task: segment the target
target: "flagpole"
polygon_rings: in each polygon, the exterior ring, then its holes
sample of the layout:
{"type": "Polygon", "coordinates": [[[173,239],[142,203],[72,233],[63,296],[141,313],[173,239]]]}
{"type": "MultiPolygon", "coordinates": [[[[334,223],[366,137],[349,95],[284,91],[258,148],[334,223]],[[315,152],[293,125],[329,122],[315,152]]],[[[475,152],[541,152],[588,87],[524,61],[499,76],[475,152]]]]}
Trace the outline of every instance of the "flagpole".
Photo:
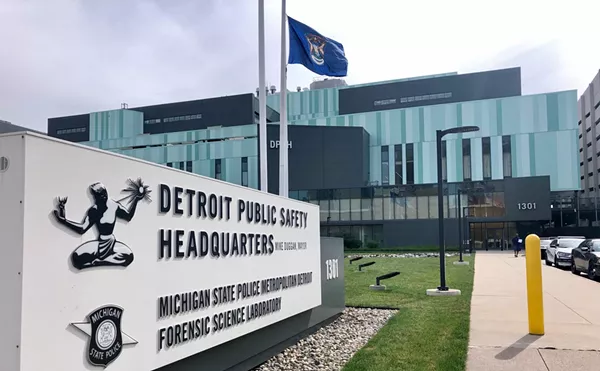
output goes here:
{"type": "Polygon", "coordinates": [[[264,15],[264,0],[259,0],[258,21],[258,38],[259,66],[259,90],[258,94],[259,102],[259,136],[260,140],[259,144],[260,164],[260,189],[264,192],[268,192],[267,147],[267,130],[266,107],[266,102],[267,98],[266,87],[265,56],[265,38],[264,15]]]}
{"type": "Polygon", "coordinates": [[[281,55],[280,110],[280,130],[279,153],[279,193],[281,196],[288,197],[288,148],[287,115],[287,99],[286,74],[287,70],[286,31],[287,22],[286,5],[286,0],[282,0],[281,36],[281,55]]]}

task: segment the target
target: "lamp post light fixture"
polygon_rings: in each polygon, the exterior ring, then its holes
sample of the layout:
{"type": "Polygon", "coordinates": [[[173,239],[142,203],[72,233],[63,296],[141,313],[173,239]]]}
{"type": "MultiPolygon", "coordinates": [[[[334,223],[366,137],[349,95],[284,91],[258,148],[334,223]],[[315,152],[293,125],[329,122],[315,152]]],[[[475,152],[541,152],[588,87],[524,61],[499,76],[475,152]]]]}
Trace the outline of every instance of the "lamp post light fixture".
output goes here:
{"type": "Polygon", "coordinates": [[[362,269],[364,267],[370,266],[375,264],[375,262],[366,262],[368,263],[359,264],[358,269],[359,272],[363,272],[362,269]]]}
{"type": "Polygon", "coordinates": [[[440,275],[440,285],[437,289],[427,290],[427,295],[460,295],[460,290],[449,290],[446,284],[445,259],[445,243],[444,232],[443,201],[442,156],[442,140],[445,135],[478,131],[481,129],[477,126],[463,126],[461,127],[456,127],[443,130],[436,130],[437,171],[438,215],[439,225],[438,229],[439,239],[440,275]]]}
{"type": "Polygon", "coordinates": [[[457,200],[458,198],[457,207],[458,230],[459,248],[459,261],[456,261],[452,264],[457,265],[469,265],[469,262],[463,260],[464,241],[463,234],[464,231],[463,226],[463,217],[462,219],[463,214],[461,198],[461,194],[464,194],[459,187],[457,190],[457,200]]]}
{"type": "Polygon", "coordinates": [[[373,290],[377,291],[381,291],[386,289],[386,285],[381,285],[381,281],[385,279],[388,279],[396,276],[400,274],[400,272],[392,272],[376,277],[376,284],[374,285],[370,285],[370,289],[373,290]]]}
{"type": "Polygon", "coordinates": [[[363,257],[362,256],[358,256],[358,257],[351,258],[349,261],[350,266],[354,260],[355,261],[363,259],[363,257]]]}
{"type": "MultiPolygon", "coordinates": [[[[462,218],[469,226],[468,221],[471,216],[469,206],[466,206],[462,208],[462,218]]],[[[473,254],[472,253],[472,247],[470,237],[469,240],[469,253],[473,254]]]]}

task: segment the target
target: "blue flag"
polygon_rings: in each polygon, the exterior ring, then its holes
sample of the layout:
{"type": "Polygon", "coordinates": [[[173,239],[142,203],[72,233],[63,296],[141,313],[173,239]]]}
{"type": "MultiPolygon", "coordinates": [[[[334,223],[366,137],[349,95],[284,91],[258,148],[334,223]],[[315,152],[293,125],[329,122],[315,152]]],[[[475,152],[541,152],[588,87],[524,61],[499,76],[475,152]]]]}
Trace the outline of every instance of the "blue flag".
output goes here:
{"type": "Polygon", "coordinates": [[[289,53],[288,64],[301,64],[316,74],[328,76],[342,77],[347,75],[348,62],[345,56],[343,45],[336,41],[323,36],[311,28],[304,24],[299,22],[288,16],[289,34],[289,53]]]}

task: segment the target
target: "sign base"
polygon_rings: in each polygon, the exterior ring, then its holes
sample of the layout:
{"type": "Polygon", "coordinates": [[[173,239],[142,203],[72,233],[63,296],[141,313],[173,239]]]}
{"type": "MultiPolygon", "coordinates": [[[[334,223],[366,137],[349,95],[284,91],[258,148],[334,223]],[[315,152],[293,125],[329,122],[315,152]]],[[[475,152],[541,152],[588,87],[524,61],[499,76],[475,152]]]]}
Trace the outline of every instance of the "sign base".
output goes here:
{"type": "Polygon", "coordinates": [[[457,296],[461,295],[461,291],[456,289],[449,289],[446,291],[441,291],[437,289],[428,289],[426,292],[427,296],[457,296]]]}

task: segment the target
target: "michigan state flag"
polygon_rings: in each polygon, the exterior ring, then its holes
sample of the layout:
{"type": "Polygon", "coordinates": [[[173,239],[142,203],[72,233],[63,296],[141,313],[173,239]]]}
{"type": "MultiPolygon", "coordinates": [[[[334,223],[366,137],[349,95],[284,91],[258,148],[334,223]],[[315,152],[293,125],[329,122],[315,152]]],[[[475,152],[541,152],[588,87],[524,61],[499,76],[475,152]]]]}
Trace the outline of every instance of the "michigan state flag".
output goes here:
{"type": "Polygon", "coordinates": [[[343,45],[335,40],[325,37],[303,23],[299,22],[288,16],[289,38],[289,53],[288,64],[301,64],[316,74],[328,76],[342,77],[347,75],[348,62],[345,56],[343,45]]]}

